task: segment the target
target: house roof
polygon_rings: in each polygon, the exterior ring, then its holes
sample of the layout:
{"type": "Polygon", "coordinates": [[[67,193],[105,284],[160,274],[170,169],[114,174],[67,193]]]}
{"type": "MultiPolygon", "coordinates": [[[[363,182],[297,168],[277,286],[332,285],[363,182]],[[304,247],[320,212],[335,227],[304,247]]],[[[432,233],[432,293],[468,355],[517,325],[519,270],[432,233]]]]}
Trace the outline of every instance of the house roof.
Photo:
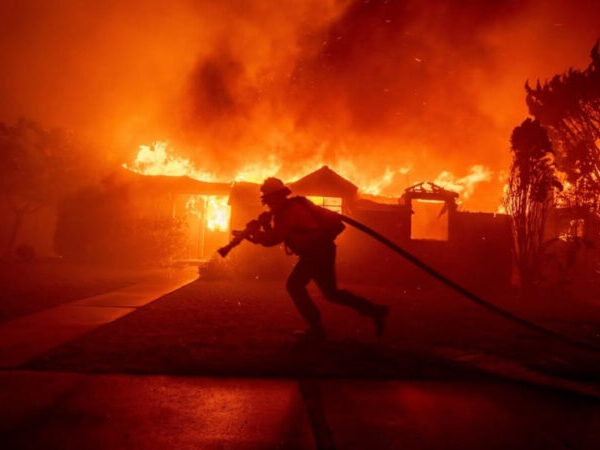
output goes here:
{"type": "Polygon", "coordinates": [[[229,195],[231,188],[230,183],[218,183],[201,181],[184,176],[145,175],[136,173],[124,168],[123,168],[109,176],[105,181],[110,183],[130,185],[134,189],[136,189],[148,194],[162,194],[173,193],[177,194],[210,195],[229,195]]]}
{"type": "Polygon", "coordinates": [[[247,182],[235,182],[232,187],[229,199],[229,204],[242,203],[252,204],[253,203],[260,204],[260,185],[255,183],[247,182]]]}
{"type": "Polygon", "coordinates": [[[459,195],[458,193],[443,188],[431,182],[425,181],[414,185],[407,188],[401,198],[403,200],[409,200],[414,198],[419,199],[425,199],[447,201],[454,202],[459,195]]]}
{"type": "Polygon", "coordinates": [[[324,166],[319,169],[293,182],[288,184],[293,193],[303,195],[315,195],[347,198],[355,196],[358,189],[358,187],[338,174],[327,166],[324,166]]]}

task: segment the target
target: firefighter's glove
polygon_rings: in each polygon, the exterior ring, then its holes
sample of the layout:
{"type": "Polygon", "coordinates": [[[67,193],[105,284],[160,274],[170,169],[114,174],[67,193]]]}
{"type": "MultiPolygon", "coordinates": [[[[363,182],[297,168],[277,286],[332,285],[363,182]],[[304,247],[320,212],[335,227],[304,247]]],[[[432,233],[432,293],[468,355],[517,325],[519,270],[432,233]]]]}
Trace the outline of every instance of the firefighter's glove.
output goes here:
{"type": "Polygon", "coordinates": [[[266,211],[259,215],[258,219],[257,219],[260,225],[264,228],[270,228],[272,215],[270,212],[266,211]]]}
{"type": "Polygon", "coordinates": [[[246,224],[246,229],[250,234],[254,234],[260,230],[261,225],[259,221],[257,220],[252,220],[246,224]]]}
{"type": "Polygon", "coordinates": [[[242,237],[246,234],[245,231],[246,230],[232,230],[231,232],[232,236],[236,237],[237,238],[242,237]]]}

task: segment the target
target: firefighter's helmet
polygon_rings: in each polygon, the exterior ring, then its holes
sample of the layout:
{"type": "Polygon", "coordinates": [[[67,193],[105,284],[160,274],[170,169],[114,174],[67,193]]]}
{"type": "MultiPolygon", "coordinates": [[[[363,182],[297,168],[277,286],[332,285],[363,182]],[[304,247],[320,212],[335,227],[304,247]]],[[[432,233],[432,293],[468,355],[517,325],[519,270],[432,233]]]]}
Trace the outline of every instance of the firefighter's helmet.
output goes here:
{"type": "Polygon", "coordinates": [[[260,188],[261,194],[262,192],[261,198],[263,199],[266,197],[276,193],[281,193],[286,196],[291,194],[291,190],[279,179],[274,177],[270,177],[265,180],[260,188]]]}

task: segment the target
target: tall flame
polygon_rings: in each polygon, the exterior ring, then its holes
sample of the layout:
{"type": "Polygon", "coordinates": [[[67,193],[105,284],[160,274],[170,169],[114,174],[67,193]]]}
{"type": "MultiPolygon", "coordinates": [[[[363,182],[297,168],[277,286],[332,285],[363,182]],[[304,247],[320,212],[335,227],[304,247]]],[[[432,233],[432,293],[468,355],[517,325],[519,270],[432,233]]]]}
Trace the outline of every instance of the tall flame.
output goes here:
{"type": "MultiPolygon", "coordinates": [[[[283,172],[284,164],[272,154],[266,160],[259,163],[250,163],[238,169],[234,176],[226,179],[208,170],[200,170],[191,160],[174,155],[170,150],[167,142],[158,141],[151,145],[141,145],[134,161],[131,165],[123,164],[123,167],[135,172],[148,175],[186,176],[200,181],[215,182],[243,181],[259,183],[269,176],[279,176],[287,180],[297,179],[321,167],[324,163],[319,160],[307,163],[295,172],[283,172]]],[[[412,167],[407,164],[395,168],[387,166],[384,173],[377,177],[368,177],[349,159],[339,159],[330,167],[343,177],[360,186],[358,191],[369,195],[380,196],[385,192],[391,199],[400,197],[404,188],[410,184],[408,177],[412,167]]],[[[230,212],[226,197],[202,196],[201,200],[191,198],[186,206],[189,212],[201,215],[205,211],[207,227],[212,230],[227,230],[230,212]]],[[[461,194],[463,199],[469,198],[473,193],[477,184],[491,180],[492,174],[490,169],[482,165],[473,165],[466,176],[459,177],[448,171],[442,171],[433,182],[438,185],[461,194]]]]}
{"type": "Polygon", "coordinates": [[[492,173],[488,168],[482,165],[475,165],[470,168],[470,173],[463,177],[458,177],[448,171],[442,171],[434,181],[434,183],[444,188],[461,194],[463,198],[469,198],[475,190],[475,187],[478,183],[491,180],[492,173]]]}
{"type": "Polygon", "coordinates": [[[151,146],[140,145],[139,150],[132,165],[123,164],[124,167],[134,172],[147,175],[186,176],[202,181],[216,181],[215,173],[198,170],[190,160],[168,154],[167,149],[168,145],[166,142],[158,141],[151,146]]]}

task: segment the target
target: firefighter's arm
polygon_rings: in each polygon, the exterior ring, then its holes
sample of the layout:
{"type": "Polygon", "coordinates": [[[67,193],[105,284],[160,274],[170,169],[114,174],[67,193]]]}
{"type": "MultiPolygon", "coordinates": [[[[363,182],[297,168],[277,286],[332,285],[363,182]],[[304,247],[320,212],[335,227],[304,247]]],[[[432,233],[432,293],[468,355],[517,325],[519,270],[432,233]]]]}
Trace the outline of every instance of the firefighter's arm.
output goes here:
{"type": "Polygon", "coordinates": [[[283,242],[285,234],[280,227],[273,229],[270,225],[265,227],[265,224],[261,224],[258,220],[251,220],[246,226],[245,230],[237,232],[233,231],[234,235],[239,234],[247,240],[255,244],[260,244],[267,247],[278,245],[283,242]]]}
{"type": "Polygon", "coordinates": [[[256,243],[256,239],[255,235],[257,234],[260,229],[260,225],[257,220],[253,220],[248,222],[243,230],[232,230],[231,234],[234,236],[234,240],[237,240],[237,243],[241,242],[241,240],[247,240],[251,242],[256,243]]]}
{"type": "Polygon", "coordinates": [[[285,236],[280,231],[276,229],[259,230],[253,234],[251,241],[255,243],[260,244],[266,247],[269,247],[277,245],[283,242],[285,236]]]}
{"type": "Polygon", "coordinates": [[[264,213],[259,216],[258,223],[260,226],[254,234],[253,232],[253,242],[258,243],[266,247],[275,246],[283,242],[288,232],[285,221],[280,220],[273,226],[272,226],[270,213],[264,213]]]}

